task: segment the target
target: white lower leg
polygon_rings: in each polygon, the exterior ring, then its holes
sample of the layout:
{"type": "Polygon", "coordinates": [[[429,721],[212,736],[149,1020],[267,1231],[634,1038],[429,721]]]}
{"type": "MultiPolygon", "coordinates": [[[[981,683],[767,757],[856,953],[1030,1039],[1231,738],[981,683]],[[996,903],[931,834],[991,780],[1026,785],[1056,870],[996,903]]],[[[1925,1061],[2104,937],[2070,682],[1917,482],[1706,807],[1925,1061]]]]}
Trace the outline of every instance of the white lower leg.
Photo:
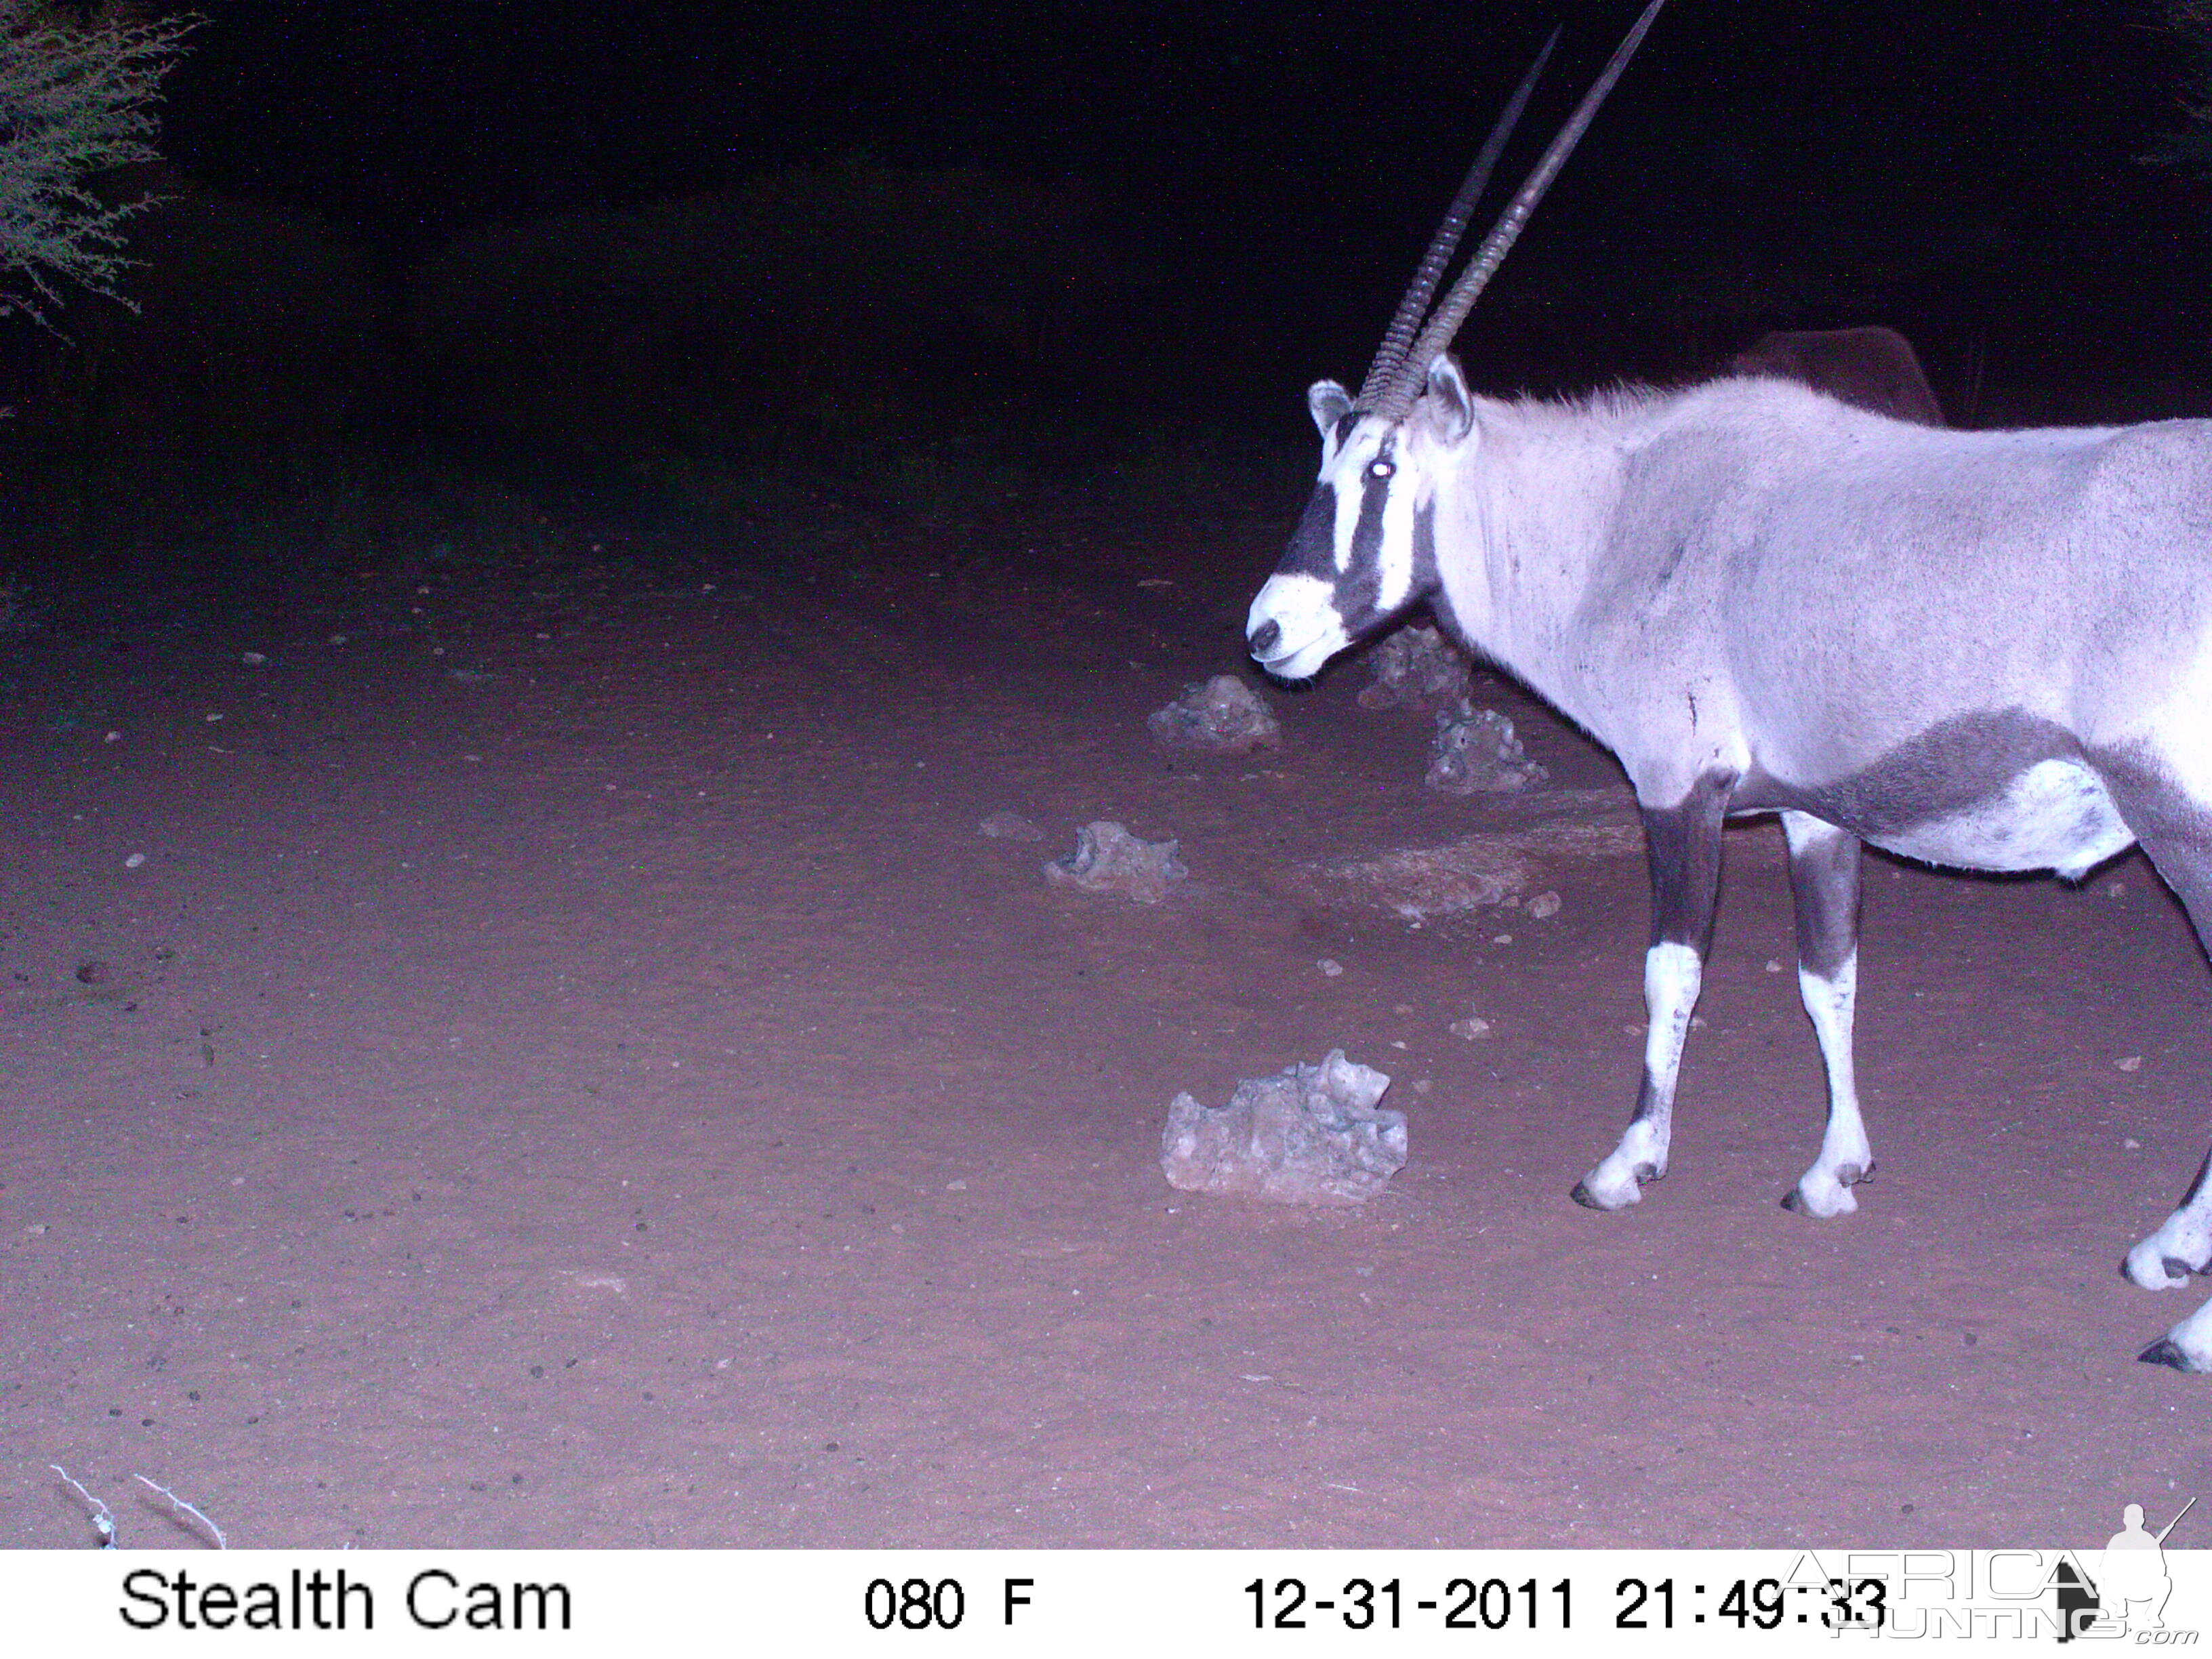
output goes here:
{"type": "Polygon", "coordinates": [[[1872,1170],[1871,1153],[1856,1094],[1852,1039],[1856,994],[1856,952],[1845,958],[1833,978],[1825,978],[1801,967],[1798,980],[1803,1001],[1814,1024],[1826,1067],[1830,1100],[1826,1126],[1819,1155],[1796,1186],[1793,1207],[1814,1216],[1830,1217],[1856,1210],[1850,1188],[1872,1170]]]}
{"type": "Polygon", "coordinates": [[[1645,990],[1649,1022],[1644,1079],[1637,1116],[1613,1152],[1592,1170],[1577,1188],[1577,1196],[1598,1209],[1619,1209],[1638,1200],[1641,1181],[1659,1179],[1666,1173],[1670,1138],[1672,1106],[1681,1054],[1701,985],[1702,964],[1698,953],[1686,944],[1661,943],[1646,951],[1645,990]]]}
{"type": "Polygon", "coordinates": [[[2201,1182],[2198,1189],[2152,1234],[2129,1250],[2123,1270],[2130,1281],[2146,1288],[2177,1288],[2189,1282],[2191,1273],[2203,1272],[2212,1262],[2212,1205],[2201,1182]]]}

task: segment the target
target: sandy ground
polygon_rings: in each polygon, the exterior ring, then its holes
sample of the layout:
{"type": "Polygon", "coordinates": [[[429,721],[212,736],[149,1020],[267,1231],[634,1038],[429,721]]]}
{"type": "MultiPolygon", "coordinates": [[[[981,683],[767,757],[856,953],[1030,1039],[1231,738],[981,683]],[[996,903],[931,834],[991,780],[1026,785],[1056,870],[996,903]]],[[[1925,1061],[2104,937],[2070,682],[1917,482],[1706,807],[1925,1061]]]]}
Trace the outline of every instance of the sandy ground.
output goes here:
{"type": "MultiPolygon", "coordinates": [[[[1820,1224],[1776,1206],[1819,1140],[1820,1074],[1795,988],[1778,830],[1734,830],[1722,928],[1684,1078],[1673,1175],[1632,1213],[1592,1215],[1566,1195],[1624,1122],[1638,1063],[1644,876],[1633,855],[1547,866],[1557,915],[1500,910],[1422,925],[1290,897],[1292,866],[1449,841],[1509,814],[1424,790],[1425,718],[1358,708],[1358,664],[1276,704],[1289,741],[1257,762],[1164,756],[1142,720],[1188,682],[1237,665],[1237,621],[1296,503],[1266,522],[1023,529],[958,543],[852,532],[691,550],[690,562],[395,561],[53,622],[0,655],[0,1539],[21,1547],[92,1541],[59,1463],[116,1506],[127,1547],[188,1541],[137,1471],[202,1505],[237,1544],[274,1546],[2099,1545],[2132,1499],[2160,1518],[2212,1483],[2212,1384],[2133,1359],[2197,1295],[2133,1290],[2114,1271],[2203,1155],[2212,984],[2172,900],[2132,857],[2080,890],[1869,867],[1861,1066],[1880,1171],[1856,1218],[1820,1224]],[[1316,1212],[1177,1194],[1157,1167],[1165,1106],[1340,1047],[1393,1074],[1413,1160],[1370,1206],[1316,1212]],[[1182,839],[1188,889],[1157,908],[1048,886],[1038,867],[1096,817],[1182,839]],[[1001,810],[1044,828],[1034,845],[976,833],[1001,810]]],[[[1574,810],[1625,796],[1604,757],[1526,703],[1498,696],[1574,810]]]]}

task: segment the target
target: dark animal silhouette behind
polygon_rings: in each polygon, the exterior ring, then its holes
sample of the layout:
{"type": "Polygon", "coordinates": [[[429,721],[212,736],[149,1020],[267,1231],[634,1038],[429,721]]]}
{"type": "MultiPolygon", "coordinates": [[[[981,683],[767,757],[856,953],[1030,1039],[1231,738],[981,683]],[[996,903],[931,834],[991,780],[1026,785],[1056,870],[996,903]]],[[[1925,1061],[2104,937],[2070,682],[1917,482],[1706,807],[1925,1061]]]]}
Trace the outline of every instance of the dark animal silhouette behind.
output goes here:
{"type": "Polygon", "coordinates": [[[1936,428],[1949,424],[1911,344],[1898,331],[1878,325],[1826,331],[1780,331],[1770,332],[1730,360],[1728,369],[1735,374],[1771,376],[1799,381],[1862,409],[1936,428]]]}

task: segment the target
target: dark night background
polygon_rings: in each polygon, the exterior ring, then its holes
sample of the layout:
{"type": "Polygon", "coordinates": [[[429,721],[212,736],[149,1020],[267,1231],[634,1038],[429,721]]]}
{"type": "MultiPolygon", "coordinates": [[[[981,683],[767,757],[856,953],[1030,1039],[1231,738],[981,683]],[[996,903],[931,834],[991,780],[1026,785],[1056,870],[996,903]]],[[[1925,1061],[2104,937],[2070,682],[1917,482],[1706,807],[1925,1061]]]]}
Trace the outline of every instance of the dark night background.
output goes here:
{"type": "MultiPolygon", "coordinates": [[[[891,514],[957,520],[980,498],[1127,486],[1157,495],[1234,480],[1294,495],[1308,441],[1298,389],[1320,373],[1356,378],[1425,235],[1501,98],[1553,21],[1567,42],[1505,170],[1516,176],[1634,14],[1619,0],[1389,8],[1130,5],[356,4],[210,0],[192,54],[171,82],[162,143],[177,196],[138,236],[140,317],[81,298],[54,341],[15,330],[8,550],[18,562],[74,561],[235,518],[240,495],[291,494],[396,467],[493,477],[538,497],[584,489],[596,506],[678,497],[709,510],[817,479],[891,514]]],[[[1704,372],[1765,328],[1887,321],[1915,338],[1955,420],[1971,425],[2198,413],[2212,351],[2200,299],[2212,189],[2145,158],[2183,127],[2188,57],[2153,0],[1845,6],[1676,0],[1460,342],[1480,384],[1544,391],[1704,372]]]]}
{"type": "MultiPolygon", "coordinates": [[[[165,92],[160,161],[99,187],[167,199],[134,222],[127,291],[0,326],[0,1546],[82,1547],[112,1501],[128,1548],[246,1547],[1753,1547],[1806,1540],[2090,1549],[2134,1502],[2163,1522],[2212,1481],[2203,1379],[2135,1358],[2196,1297],[2143,1294],[2111,1271],[2203,1156],[2212,1026],[2197,941],[2151,865],[2130,855],[2075,885],[1867,861],[1861,1081],[1884,1174],[1859,1218],[1815,1222],[1778,1207],[1818,1133],[1824,1069],[1784,966],[1797,923],[1777,825],[1734,827],[1667,1190],[1632,1216],[1589,1217],[1568,1194],[1651,1078],[1644,814],[1615,759],[1509,681],[1407,629],[1292,688],[1261,674],[1243,629],[1313,476],[1309,381],[1357,378],[1495,111],[1555,22],[1565,41],[1498,179],[1501,200],[1614,48],[1640,0],[1420,0],[1396,6],[198,0],[206,19],[165,92]],[[1163,1114],[1335,1051],[1395,1074],[1414,1150],[1386,1203],[1322,1210],[1176,1192],[1162,1182],[1163,1114]],[[1497,764],[1470,795],[1430,783],[1447,755],[1497,764]],[[1193,699],[1237,729],[1183,747],[1193,699]],[[1150,882],[1106,868],[1133,836],[1150,882]]],[[[2163,0],[1674,0],[1457,340],[1477,388],[1548,394],[1709,375],[1765,330],[1889,324],[1915,341],[1953,421],[1978,428],[2212,415],[2210,44],[2173,33],[2163,0]]],[[[1830,583],[1754,659],[1873,753],[1954,651],[2040,665],[1837,789],[1962,762],[1966,791],[2062,728],[2147,778],[2175,700],[2102,714],[2117,677],[1978,624],[1823,630],[1830,583]]],[[[1963,491],[1883,555],[1905,592],[1975,527],[2024,547],[2033,524],[1963,491]]],[[[2049,616],[2134,617],[2094,543],[2049,616]]],[[[1965,555],[1916,602],[1988,605],[1990,561],[1965,555]]]]}

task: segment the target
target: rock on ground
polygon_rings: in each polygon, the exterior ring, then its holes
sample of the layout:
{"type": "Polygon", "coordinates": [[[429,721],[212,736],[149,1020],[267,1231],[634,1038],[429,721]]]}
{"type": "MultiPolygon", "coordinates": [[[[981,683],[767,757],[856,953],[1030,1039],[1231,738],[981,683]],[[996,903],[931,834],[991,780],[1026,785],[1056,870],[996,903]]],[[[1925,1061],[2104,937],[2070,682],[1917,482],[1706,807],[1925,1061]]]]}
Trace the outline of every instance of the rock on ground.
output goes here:
{"type": "Polygon", "coordinates": [[[1047,862],[1042,867],[1048,881],[1092,892],[1118,894],[1145,903],[1158,903],[1189,872],[1178,859],[1179,841],[1146,842],[1114,821],[1095,821],[1079,830],[1077,848],[1071,856],[1047,862]]]}
{"type": "Polygon", "coordinates": [[[1464,701],[1471,690],[1473,669],[1468,659],[1434,626],[1404,627],[1376,645],[1366,657],[1372,679],[1357,696],[1360,707],[1374,709],[1438,702],[1456,704],[1464,701]]]}
{"type": "Polygon", "coordinates": [[[1510,720],[1492,708],[1476,708],[1462,702],[1457,709],[1439,713],[1426,781],[1430,787],[1455,795],[1515,792],[1545,781],[1550,775],[1544,767],[1528,760],[1510,720]]]}
{"type": "Polygon", "coordinates": [[[1559,862],[1634,856],[1644,849],[1640,827],[1626,815],[1602,816],[1584,793],[1575,800],[1576,809],[1589,817],[1548,819],[1501,831],[1466,836],[1439,845],[1400,848],[1361,859],[1297,864],[1281,873],[1272,884],[1291,897],[1329,908],[1384,913],[1410,922],[1464,915],[1486,908],[1527,902],[1539,920],[1556,914],[1561,902],[1557,891],[1543,887],[1549,866],[1559,862]]]}
{"type": "Polygon", "coordinates": [[[1280,747],[1280,725],[1263,701],[1245,682],[1225,673],[1200,684],[1188,686],[1179,698],[1148,716],[1147,726],[1158,743],[1169,749],[1236,755],[1280,747]]]}
{"type": "Polygon", "coordinates": [[[1042,839],[1043,832],[1037,825],[1010,811],[1002,810],[993,813],[979,823],[979,833],[987,838],[1034,842],[1042,839]]]}
{"type": "Polygon", "coordinates": [[[1362,1202],[1380,1192],[1407,1159],[1407,1124],[1403,1114],[1377,1106],[1391,1079],[1380,1071],[1349,1061],[1341,1050],[1332,1050],[1319,1066],[1298,1063],[1270,1078],[1241,1081],[1224,1108],[1208,1109],[1186,1092],[1171,1102],[1163,1139],[1162,1167],[1169,1183],[1182,1190],[1301,1204],[1345,1205],[1362,1202]]]}

